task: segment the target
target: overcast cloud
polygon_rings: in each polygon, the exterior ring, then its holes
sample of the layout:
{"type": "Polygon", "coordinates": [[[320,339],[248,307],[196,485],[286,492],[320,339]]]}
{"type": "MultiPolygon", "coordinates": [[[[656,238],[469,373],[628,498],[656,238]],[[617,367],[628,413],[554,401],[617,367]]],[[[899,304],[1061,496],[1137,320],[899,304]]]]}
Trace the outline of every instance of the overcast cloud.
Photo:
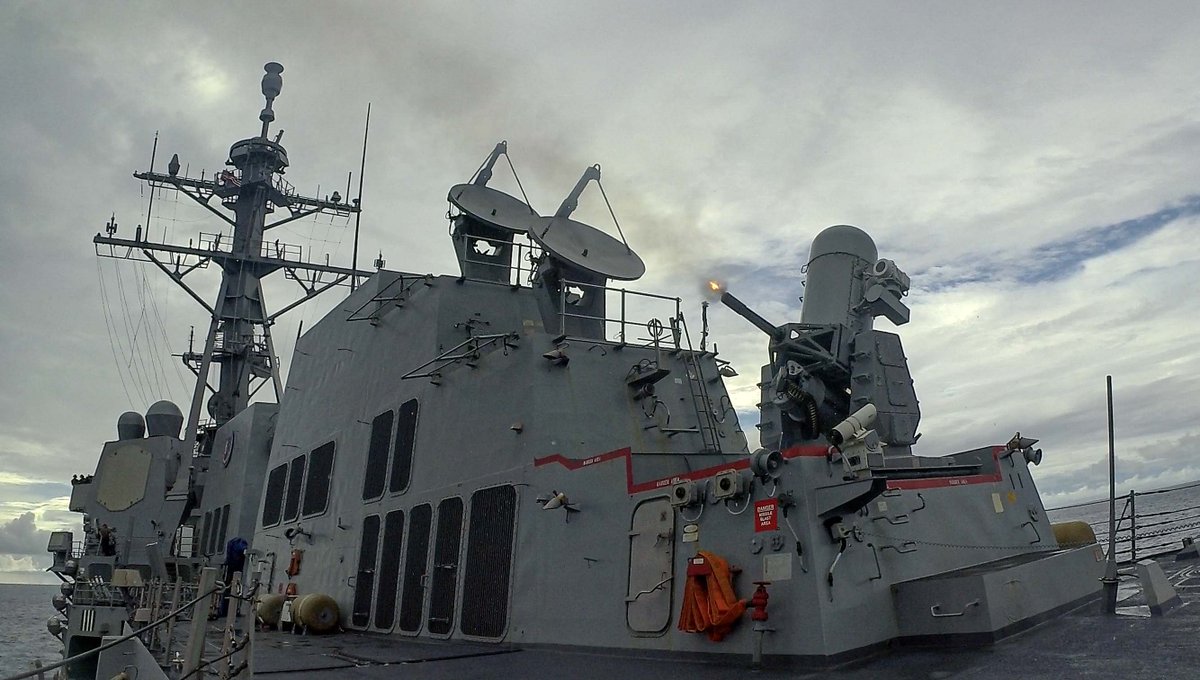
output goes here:
{"type": "MultiPolygon", "coordinates": [[[[912,322],[901,330],[923,411],[919,453],[932,456],[1007,440],[1015,431],[1041,438],[1046,456],[1036,476],[1050,506],[1100,495],[1105,487],[1105,374],[1115,379],[1121,487],[1151,488],[1200,478],[1200,294],[1200,185],[1200,11],[1194,2],[1016,3],[439,2],[435,3],[66,3],[9,1],[0,5],[0,277],[0,581],[27,578],[45,565],[45,532],[77,524],[66,508],[71,473],[89,473],[120,412],[166,397],[187,404],[182,369],[167,355],[186,349],[189,327],[206,323],[195,304],[147,265],[97,259],[90,241],[114,212],[124,237],[146,221],[147,194],[130,173],[147,167],[155,131],[160,134],[158,168],[176,152],[193,175],[221,169],[230,142],[257,133],[262,63],[284,63],[284,90],[274,109],[293,165],[286,177],[303,192],[328,194],[357,169],[364,113],[373,104],[360,266],[382,251],[390,269],[456,273],[445,221],[447,187],[467,179],[496,141],[505,139],[532,204],[551,213],[588,164],[602,163],[604,185],[629,241],[648,264],[638,289],[684,297],[690,319],[698,319],[701,281],[716,275],[769,320],[797,319],[803,266],[812,237],[830,223],[861,225],[913,279],[912,322]]],[[[729,382],[744,422],[754,422],[755,377],[765,357],[765,338],[736,315],[712,308],[713,339],[742,374],[729,382]]],[[[187,242],[219,224],[195,207],[164,193],[156,199],[150,238],[187,242]]],[[[327,220],[281,227],[280,239],[347,264],[351,231],[327,220]]],[[[274,332],[287,366],[298,321],[314,322],[333,301],[326,300],[289,313],[274,332]]],[[[615,232],[595,189],[586,193],[576,217],[615,232]]],[[[266,287],[268,303],[277,310],[300,291],[282,279],[266,287]]],[[[202,271],[193,283],[211,297],[216,275],[202,271]]],[[[493,184],[516,193],[516,182],[501,168],[493,184]]]]}

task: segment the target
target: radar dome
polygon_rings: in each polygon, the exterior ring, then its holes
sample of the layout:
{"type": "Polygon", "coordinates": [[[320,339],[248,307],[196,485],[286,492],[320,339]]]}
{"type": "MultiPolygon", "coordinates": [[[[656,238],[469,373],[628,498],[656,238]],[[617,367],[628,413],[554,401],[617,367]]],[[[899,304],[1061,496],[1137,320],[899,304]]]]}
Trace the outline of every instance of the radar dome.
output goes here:
{"type": "Polygon", "coordinates": [[[139,439],[145,436],[146,423],[141,414],[132,411],[128,411],[120,415],[117,422],[118,441],[134,439],[139,439]]]}
{"type": "Polygon", "coordinates": [[[147,429],[149,436],[167,436],[178,438],[183,427],[183,416],[179,408],[173,402],[163,400],[155,403],[149,407],[145,419],[147,429]]]}
{"type": "Polygon", "coordinates": [[[876,246],[871,237],[864,231],[854,226],[848,225],[835,225],[822,230],[813,241],[810,252],[810,262],[823,255],[830,254],[845,254],[860,258],[874,265],[877,258],[877,251],[876,246]]]}

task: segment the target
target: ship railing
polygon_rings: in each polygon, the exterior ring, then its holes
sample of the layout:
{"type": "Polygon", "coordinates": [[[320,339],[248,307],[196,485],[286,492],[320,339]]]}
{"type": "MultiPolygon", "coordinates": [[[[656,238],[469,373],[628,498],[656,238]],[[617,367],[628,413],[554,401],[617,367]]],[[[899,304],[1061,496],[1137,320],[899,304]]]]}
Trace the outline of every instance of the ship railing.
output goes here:
{"type": "MultiPolygon", "coordinates": [[[[230,585],[216,580],[217,568],[205,568],[196,587],[197,594],[188,601],[133,631],[81,653],[44,665],[39,661],[33,662],[33,669],[0,678],[0,680],[22,680],[35,677],[42,680],[47,677],[47,673],[96,656],[107,650],[123,644],[136,637],[146,645],[148,637],[156,635],[164,626],[170,631],[179,620],[190,620],[191,628],[184,656],[180,657],[182,666],[173,677],[193,677],[212,668],[220,661],[229,661],[237,653],[248,659],[253,632],[253,625],[246,637],[233,641],[233,622],[243,602],[253,602],[258,590],[257,584],[243,592],[238,586],[240,573],[235,573],[230,585]],[[226,640],[220,656],[207,661],[203,660],[208,615],[218,595],[227,595],[230,599],[229,615],[223,636],[226,640]],[[209,609],[198,614],[192,610],[202,604],[209,609]]],[[[222,670],[222,678],[235,677],[246,664],[244,660],[236,669],[229,667],[222,670]]],[[[152,641],[147,647],[154,646],[152,641]]],[[[168,631],[168,640],[172,637],[168,631]]]]}
{"type": "Polygon", "coordinates": [[[126,603],[125,597],[117,589],[107,582],[98,579],[92,580],[85,578],[75,579],[73,584],[74,588],[70,599],[72,604],[77,605],[122,606],[126,603]]]}
{"type": "Polygon", "coordinates": [[[602,323],[604,327],[604,341],[617,345],[652,346],[678,350],[685,349],[684,331],[682,327],[681,298],[661,295],[591,283],[563,280],[560,287],[560,335],[567,335],[568,318],[602,323]],[[577,304],[590,295],[605,295],[605,313],[600,316],[576,312],[577,304]],[[616,308],[616,317],[609,314],[607,310],[616,308]],[[646,318],[646,321],[634,321],[633,318],[646,318]],[[661,320],[666,316],[666,326],[661,320]]]}
{"type": "Polygon", "coordinates": [[[482,356],[483,350],[498,346],[503,347],[505,352],[517,342],[520,337],[515,333],[502,333],[500,334],[489,334],[473,335],[464,341],[401,376],[401,380],[428,378],[435,384],[439,384],[444,370],[452,365],[461,364],[474,367],[482,356]]]}
{"type": "Polygon", "coordinates": [[[415,274],[402,272],[396,274],[396,278],[347,316],[347,321],[370,321],[373,325],[389,310],[394,306],[402,306],[418,284],[432,285],[433,274],[415,274]]]}
{"type": "Polygon", "coordinates": [[[515,287],[531,287],[543,250],[534,242],[525,235],[515,235],[511,241],[477,236],[470,237],[463,260],[477,266],[496,268],[498,278],[503,277],[503,272],[498,270],[507,270],[507,281],[503,281],[473,277],[463,277],[470,280],[491,283],[498,283],[515,287]],[[486,257],[504,248],[512,248],[507,262],[497,262],[486,257]]]}
{"type": "Polygon", "coordinates": [[[261,243],[260,254],[263,258],[269,258],[301,262],[303,257],[303,247],[297,244],[287,243],[276,240],[273,241],[265,240],[261,243]]]}
{"type": "Polygon", "coordinates": [[[260,331],[253,331],[248,342],[236,338],[233,333],[219,332],[215,335],[214,346],[214,352],[220,352],[241,353],[247,349],[253,353],[267,353],[266,333],[260,331]]]}
{"type": "MultiPolygon", "coordinates": [[[[1200,493],[1200,482],[1177,487],[1144,492],[1133,490],[1117,499],[1121,504],[1115,524],[1115,543],[1118,562],[1127,564],[1176,552],[1182,546],[1181,539],[1200,535],[1200,505],[1195,502],[1200,493]]],[[[1074,515],[1092,516],[1084,520],[1093,528],[1099,543],[1106,545],[1109,535],[1107,514],[1104,507],[1109,501],[1103,500],[1063,506],[1047,510],[1063,521],[1074,515]]]]}

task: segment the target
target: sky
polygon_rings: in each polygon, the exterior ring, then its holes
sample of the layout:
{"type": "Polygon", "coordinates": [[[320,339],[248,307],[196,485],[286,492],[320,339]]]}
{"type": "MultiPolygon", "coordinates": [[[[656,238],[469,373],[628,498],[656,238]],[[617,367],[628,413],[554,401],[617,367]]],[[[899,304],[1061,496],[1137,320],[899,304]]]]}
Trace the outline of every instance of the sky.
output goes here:
{"type": "MultiPolygon", "coordinates": [[[[1192,2],[746,2],[79,3],[6,1],[0,9],[0,376],[0,583],[44,580],[48,531],[79,528],[79,516],[66,511],[70,474],[90,472],[120,413],[168,397],[186,408],[190,392],[176,354],[187,348],[189,329],[206,323],[199,307],[149,264],[98,258],[91,239],[115,213],[121,237],[146,224],[149,191],[130,175],[149,166],[156,133],[158,171],[175,152],[191,175],[222,169],[231,142],[258,134],[262,64],[276,60],[286,67],[275,114],[292,164],[285,177],[303,193],[323,195],[357,182],[366,109],[371,106],[359,265],[368,268],[380,252],[390,269],[457,274],[446,223],[446,190],[468,178],[497,141],[503,139],[534,209],[551,214],[587,166],[601,163],[604,187],[626,237],[647,264],[647,274],[630,288],[683,297],[685,313],[696,326],[704,281],[714,276],[771,322],[798,321],[808,244],[825,225],[857,224],[912,278],[911,323],[900,329],[922,408],[920,455],[938,455],[1006,441],[1016,432],[1039,438],[1046,457],[1034,474],[1048,507],[1100,497],[1107,489],[1105,375],[1113,375],[1120,490],[1154,488],[1200,479],[1200,179],[1200,8],[1192,2]]],[[[710,311],[712,339],[741,375],[727,381],[744,424],[754,423],[758,366],[766,360],[765,335],[716,305],[710,311]]],[[[327,218],[280,227],[280,238],[319,260],[350,264],[353,224],[327,218]]],[[[185,198],[157,194],[148,238],[186,243],[220,224],[185,198]]],[[[312,325],[336,300],[327,298],[288,313],[274,331],[286,368],[299,322],[312,325]]],[[[616,233],[595,187],[584,193],[576,218],[616,233]]],[[[265,288],[268,304],[278,310],[301,291],[282,277],[265,288]]],[[[518,194],[512,174],[501,164],[491,186],[518,194]]],[[[216,275],[204,270],[189,278],[211,299],[216,275]]]]}

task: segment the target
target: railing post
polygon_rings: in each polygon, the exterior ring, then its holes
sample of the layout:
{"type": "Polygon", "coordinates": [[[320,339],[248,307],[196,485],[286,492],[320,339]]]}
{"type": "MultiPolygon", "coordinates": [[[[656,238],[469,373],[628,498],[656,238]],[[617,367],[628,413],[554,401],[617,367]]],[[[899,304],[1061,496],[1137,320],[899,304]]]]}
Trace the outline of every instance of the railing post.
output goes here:
{"type": "Polygon", "coordinates": [[[621,294],[620,298],[621,302],[620,325],[620,340],[622,344],[626,344],[626,289],[620,289],[621,294]]]}
{"type": "Polygon", "coordinates": [[[232,645],[235,644],[235,622],[240,610],[241,600],[236,598],[240,597],[240,590],[241,572],[235,572],[227,585],[226,614],[226,621],[222,637],[221,656],[225,658],[221,665],[219,673],[220,680],[229,680],[231,663],[229,658],[232,645]]]}
{"type": "MultiPolygon", "coordinates": [[[[207,620],[210,607],[201,606],[204,603],[199,603],[191,610],[191,625],[185,655],[183,672],[185,676],[198,668],[203,653],[207,620]]],[[[201,573],[197,593],[198,597],[212,590],[217,582],[218,569],[214,567],[205,567],[201,573]]]]}
{"type": "Polygon", "coordinates": [[[1136,533],[1137,529],[1136,508],[1136,494],[1134,490],[1130,490],[1128,503],[1130,508],[1130,530],[1131,552],[1131,562],[1137,563],[1137,537],[1136,533]]]}
{"type": "MultiPolygon", "coordinates": [[[[179,607],[181,592],[181,580],[177,569],[176,573],[172,597],[170,607],[172,611],[179,607]]],[[[178,617],[173,615],[167,624],[166,638],[164,644],[164,648],[168,653],[172,646],[175,624],[178,617]]]]}

